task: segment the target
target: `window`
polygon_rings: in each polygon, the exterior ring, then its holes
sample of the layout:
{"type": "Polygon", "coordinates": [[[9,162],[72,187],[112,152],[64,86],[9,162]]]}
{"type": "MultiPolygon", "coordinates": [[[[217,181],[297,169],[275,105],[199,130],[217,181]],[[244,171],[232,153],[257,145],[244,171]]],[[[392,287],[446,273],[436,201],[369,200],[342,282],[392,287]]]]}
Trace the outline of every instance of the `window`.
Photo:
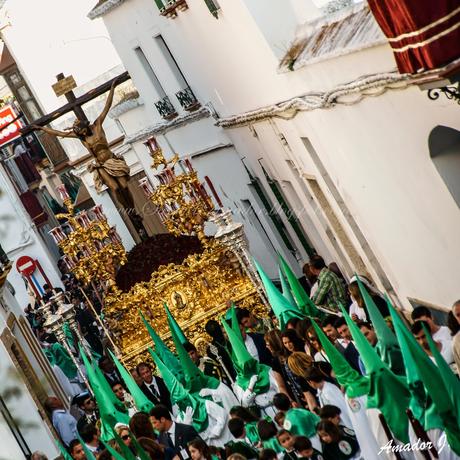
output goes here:
{"type": "Polygon", "coordinates": [[[161,35],[156,35],[154,39],[158,48],[163,56],[176,81],[181,89],[175,94],[178,101],[184,110],[191,111],[195,110],[200,107],[200,105],[188,84],[183,74],[165,41],[161,35]]]}
{"type": "Polygon", "coordinates": [[[166,97],[166,93],[163,88],[154,71],[150,63],[145,55],[143,51],[140,47],[135,48],[135,52],[145,72],[156,91],[160,99],[166,97]]]}
{"type": "Polygon", "coordinates": [[[162,54],[173,74],[180,87],[184,88],[188,87],[188,84],[174,57],[171,52],[164,39],[161,34],[154,37],[154,39],[156,44],[162,54]]]}
{"type": "Polygon", "coordinates": [[[153,86],[159,98],[154,104],[161,117],[167,120],[171,120],[177,116],[177,113],[174,107],[162,86],[151,65],[141,48],[135,48],[135,52],[145,72],[153,86]]]}
{"type": "Polygon", "coordinates": [[[31,122],[41,117],[42,113],[39,108],[31,92],[19,71],[16,69],[4,76],[13,93],[17,99],[21,108],[29,122],[31,122]]]}
{"type": "Polygon", "coordinates": [[[428,142],[429,146],[430,156],[438,172],[456,203],[460,208],[460,132],[452,128],[443,126],[437,126],[431,131],[428,142]]]}

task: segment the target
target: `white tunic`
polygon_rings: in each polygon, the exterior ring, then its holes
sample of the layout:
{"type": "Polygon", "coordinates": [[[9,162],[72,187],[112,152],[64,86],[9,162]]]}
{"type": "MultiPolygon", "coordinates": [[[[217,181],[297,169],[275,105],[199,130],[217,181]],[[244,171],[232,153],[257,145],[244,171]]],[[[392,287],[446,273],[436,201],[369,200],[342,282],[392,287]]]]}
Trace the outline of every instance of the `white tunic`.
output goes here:
{"type": "Polygon", "coordinates": [[[349,428],[353,428],[349,415],[348,406],[344,396],[340,389],[335,385],[329,382],[325,381],[323,387],[317,390],[318,399],[319,399],[321,407],[325,405],[333,405],[339,408],[341,412],[340,416],[343,424],[349,428]]]}

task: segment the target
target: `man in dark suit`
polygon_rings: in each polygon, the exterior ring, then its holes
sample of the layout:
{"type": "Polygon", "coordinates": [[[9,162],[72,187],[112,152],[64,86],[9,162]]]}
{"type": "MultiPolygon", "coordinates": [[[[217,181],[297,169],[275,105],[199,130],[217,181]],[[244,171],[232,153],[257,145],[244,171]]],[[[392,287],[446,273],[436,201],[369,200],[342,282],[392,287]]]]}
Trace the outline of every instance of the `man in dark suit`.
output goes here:
{"type": "Polygon", "coordinates": [[[143,392],[155,405],[160,404],[166,406],[170,412],[172,409],[172,405],[169,392],[162,378],[153,375],[151,366],[147,363],[143,362],[136,367],[136,370],[143,382],[140,387],[143,392]]]}
{"type": "Polygon", "coordinates": [[[110,358],[106,356],[102,356],[98,362],[99,367],[102,371],[107,381],[111,385],[117,382],[123,381],[119,372],[116,368],[113,362],[110,358]]]}
{"type": "Polygon", "coordinates": [[[150,419],[154,429],[159,432],[158,441],[164,446],[173,449],[175,454],[179,456],[183,460],[190,458],[190,454],[188,448],[188,443],[195,439],[200,437],[198,433],[193,426],[174,422],[168,409],[168,408],[162,405],[156,405],[150,412],[150,419]]]}

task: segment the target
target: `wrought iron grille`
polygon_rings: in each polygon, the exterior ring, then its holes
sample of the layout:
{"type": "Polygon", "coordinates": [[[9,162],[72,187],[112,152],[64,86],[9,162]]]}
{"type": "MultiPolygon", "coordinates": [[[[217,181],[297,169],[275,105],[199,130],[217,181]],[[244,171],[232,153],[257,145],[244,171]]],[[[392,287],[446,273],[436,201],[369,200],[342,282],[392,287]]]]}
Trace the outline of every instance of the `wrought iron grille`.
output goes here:
{"type": "Polygon", "coordinates": [[[158,101],[154,104],[155,106],[162,118],[169,119],[173,118],[178,115],[175,109],[168,96],[165,96],[165,97],[158,101]]]}
{"type": "Polygon", "coordinates": [[[196,109],[200,105],[190,87],[186,87],[186,88],[176,93],[176,97],[184,110],[192,110],[196,109]]]}

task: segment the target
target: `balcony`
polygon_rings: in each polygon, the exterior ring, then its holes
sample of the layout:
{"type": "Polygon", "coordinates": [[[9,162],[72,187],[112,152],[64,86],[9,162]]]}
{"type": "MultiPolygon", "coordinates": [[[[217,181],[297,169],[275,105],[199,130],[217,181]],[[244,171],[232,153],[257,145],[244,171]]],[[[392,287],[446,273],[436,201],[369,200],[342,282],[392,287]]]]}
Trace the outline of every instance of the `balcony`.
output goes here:
{"type": "Polygon", "coordinates": [[[165,96],[165,97],[158,101],[154,104],[160,115],[160,116],[166,120],[171,120],[178,116],[178,115],[168,96],[165,96]]]}
{"type": "Polygon", "coordinates": [[[185,110],[190,112],[198,109],[201,105],[197,100],[193,92],[190,87],[186,87],[185,89],[178,91],[175,95],[181,106],[185,110]]]}
{"type": "Polygon", "coordinates": [[[168,18],[172,19],[177,17],[177,11],[184,11],[188,9],[188,5],[186,0],[168,0],[165,5],[164,0],[155,0],[156,3],[160,11],[160,14],[168,18]]]}

